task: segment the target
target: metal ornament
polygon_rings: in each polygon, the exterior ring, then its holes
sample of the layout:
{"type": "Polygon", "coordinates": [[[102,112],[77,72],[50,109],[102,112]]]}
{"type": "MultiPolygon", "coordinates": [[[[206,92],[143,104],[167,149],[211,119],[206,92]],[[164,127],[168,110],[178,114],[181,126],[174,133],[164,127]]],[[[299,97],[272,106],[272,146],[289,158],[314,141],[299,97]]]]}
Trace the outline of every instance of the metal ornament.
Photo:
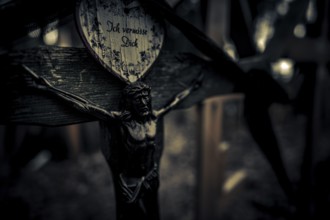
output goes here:
{"type": "Polygon", "coordinates": [[[81,36],[86,46],[96,59],[108,70],[127,83],[132,83],[143,77],[154,62],[158,56],[162,47],[164,39],[164,28],[162,24],[144,10],[138,1],[134,0],[78,0],[76,7],[76,22],[81,36]]]}

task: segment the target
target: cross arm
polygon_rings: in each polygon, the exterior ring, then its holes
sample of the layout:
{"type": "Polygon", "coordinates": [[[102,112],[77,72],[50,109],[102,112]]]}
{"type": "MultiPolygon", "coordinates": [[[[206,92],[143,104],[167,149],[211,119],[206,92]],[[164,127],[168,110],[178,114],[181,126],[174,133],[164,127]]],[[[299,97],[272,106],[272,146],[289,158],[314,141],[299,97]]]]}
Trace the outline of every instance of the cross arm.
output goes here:
{"type": "MultiPolygon", "coordinates": [[[[0,97],[4,104],[0,111],[0,123],[4,124],[9,123],[38,124],[38,125],[55,126],[92,121],[96,118],[79,112],[57,99],[47,94],[26,88],[22,75],[24,70],[15,67],[23,64],[27,66],[33,71],[46,79],[57,88],[82,97],[109,111],[118,111],[121,98],[121,92],[125,85],[95,61],[85,48],[39,47],[20,51],[13,51],[0,58],[0,74],[2,78],[0,82],[0,97]]],[[[173,97],[184,89],[197,77],[202,69],[204,75],[203,86],[179,104],[176,108],[187,108],[211,96],[222,94],[233,93],[234,84],[216,71],[212,64],[192,54],[172,54],[163,50],[161,55],[143,81],[152,87],[153,109],[159,109],[169,103],[173,97]]]]}
{"type": "Polygon", "coordinates": [[[67,103],[72,106],[79,111],[93,116],[97,119],[107,121],[121,117],[121,113],[117,111],[108,111],[94,103],[77,95],[57,88],[51,84],[43,77],[39,76],[29,68],[25,65],[21,65],[26,71],[32,79],[31,87],[46,92],[51,93],[67,103]]]}
{"type": "Polygon", "coordinates": [[[172,109],[185,99],[187,97],[192,94],[193,91],[198,89],[201,85],[202,84],[203,76],[204,76],[202,72],[204,70],[201,70],[201,72],[197,79],[196,79],[185,89],[176,95],[171,101],[171,102],[162,108],[154,112],[156,117],[160,117],[162,116],[172,109]]]}

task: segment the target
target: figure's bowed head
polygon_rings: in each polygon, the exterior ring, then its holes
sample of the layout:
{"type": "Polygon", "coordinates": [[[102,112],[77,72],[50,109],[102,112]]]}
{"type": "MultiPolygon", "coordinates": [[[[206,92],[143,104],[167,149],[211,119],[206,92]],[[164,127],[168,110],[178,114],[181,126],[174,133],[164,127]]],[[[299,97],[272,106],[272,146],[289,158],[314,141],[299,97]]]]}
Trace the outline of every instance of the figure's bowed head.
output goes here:
{"type": "Polygon", "coordinates": [[[152,115],[152,111],[151,96],[150,92],[151,90],[150,86],[149,86],[144,83],[138,81],[133,83],[126,86],[124,90],[124,109],[128,111],[133,115],[142,120],[144,120],[148,118],[148,117],[152,115]]]}

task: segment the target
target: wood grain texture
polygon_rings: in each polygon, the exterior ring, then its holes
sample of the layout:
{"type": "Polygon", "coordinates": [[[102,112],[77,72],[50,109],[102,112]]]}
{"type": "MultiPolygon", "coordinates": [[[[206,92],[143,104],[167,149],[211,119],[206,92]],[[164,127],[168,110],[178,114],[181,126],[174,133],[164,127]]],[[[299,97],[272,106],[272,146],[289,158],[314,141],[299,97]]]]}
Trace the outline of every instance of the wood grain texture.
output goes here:
{"type": "MultiPolygon", "coordinates": [[[[14,123],[33,124],[53,126],[63,125],[96,120],[90,116],[83,114],[65,104],[50,94],[46,94],[28,87],[28,79],[26,73],[19,65],[24,64],[41,76],[43,76],[57,87],[64,90],[81,96],[108,110],[118,110],[121,97],[121,91],[126,85],[111,74],[95,61],[85,48],[40,47],[21,51],[13,51],[5,57],[0,57],[1,63],[2,61],[0,72],[3,79],[0,83],[1,89],[0,95],[5,104],[1,109],[1,123],[14,123]]],[[[173,54],[166,52],[162,52],[152,69],[143,81],[150,85],[152,89],[153,108],[158,109],[165,105],[178,93],[184,89],[198,76],[200,72],[204,72],[204,78],[202,87],[189,96],[186,100],[181,103],[177,108],[187,108],[199,102],[208,97],[221,94],[225,94],[233,92],[234,85],[213,68],[212,64],[192,54],[173,54]]],[[[224,72],[226,68],[224,65],[224,72]]]]}

